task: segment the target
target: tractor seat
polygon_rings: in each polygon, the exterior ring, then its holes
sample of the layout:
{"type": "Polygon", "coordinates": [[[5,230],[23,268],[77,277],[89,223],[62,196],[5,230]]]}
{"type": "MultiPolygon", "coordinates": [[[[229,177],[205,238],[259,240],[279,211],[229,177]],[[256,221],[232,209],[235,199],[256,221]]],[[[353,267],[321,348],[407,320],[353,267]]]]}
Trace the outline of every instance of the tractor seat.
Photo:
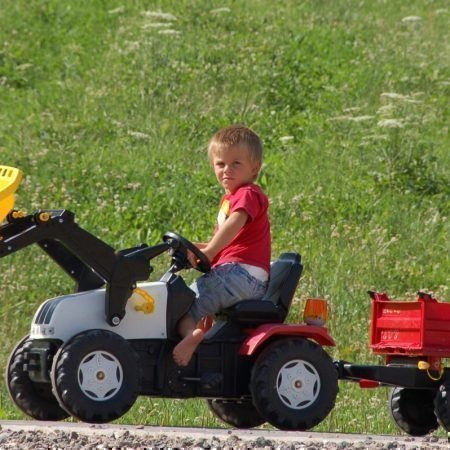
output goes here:
{"type": "Polygon", "coordinates": [[[291,252],[281,254],[280,257],[271,264],[269,284],[266,293],[262,299],[253,299],[243,300],[232,306],[221,311],[219,317],[245,325],[257,325],[265,323],[283,323],[288,313],[295,291],[303,269],[301,262],[301,255],[291,252]]]}

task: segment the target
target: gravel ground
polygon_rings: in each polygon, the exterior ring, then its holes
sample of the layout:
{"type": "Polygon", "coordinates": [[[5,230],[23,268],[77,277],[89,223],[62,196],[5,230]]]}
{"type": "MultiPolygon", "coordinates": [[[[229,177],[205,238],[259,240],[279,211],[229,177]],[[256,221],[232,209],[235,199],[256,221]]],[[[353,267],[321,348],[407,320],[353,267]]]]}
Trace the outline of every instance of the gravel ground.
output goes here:
{"type": "Polygon", "coordinates": [[[314,433],[300,433],[259,430],[246,431],[217,429],[172,429],[138,426],[91,426],[83,424],[38,424],[34,422],[17,422],[1,421],[0,426],[0,450],[21,449],[109,449],[113,450],[124,449],[128,450],[171,449],[284,449],[312,450],[325,449],[351,450],[356,449],[449,449],[447,439],[430,436],[423,438],[384,436],[353,435],[314,433]]]}

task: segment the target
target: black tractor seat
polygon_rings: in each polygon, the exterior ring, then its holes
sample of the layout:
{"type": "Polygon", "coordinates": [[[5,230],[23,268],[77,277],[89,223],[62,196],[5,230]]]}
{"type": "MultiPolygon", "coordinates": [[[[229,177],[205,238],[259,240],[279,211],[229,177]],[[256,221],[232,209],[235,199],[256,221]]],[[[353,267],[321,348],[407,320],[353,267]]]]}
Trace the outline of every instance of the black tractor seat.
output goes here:
{"type": "Polygon", "coordinates": [[[243,325],[257,325],[265,323],[283,323],[288,313],[295,291],[303,269],[301,262],[301,256],[297,253],[290,252],[281,254],[280,257],[271,264],[269,284],[266,293],[262,299],[250,299],[241,301],[229,308],[224,309],[218,316],[229,321],[235,321],[243,325]]]}

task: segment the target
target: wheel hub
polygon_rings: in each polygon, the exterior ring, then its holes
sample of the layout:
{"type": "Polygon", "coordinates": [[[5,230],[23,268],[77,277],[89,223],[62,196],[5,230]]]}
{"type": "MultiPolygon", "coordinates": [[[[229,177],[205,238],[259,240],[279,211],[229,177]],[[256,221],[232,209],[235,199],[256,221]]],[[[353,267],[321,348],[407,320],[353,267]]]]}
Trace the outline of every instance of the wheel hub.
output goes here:
{"type": "Polygon", "coordinates": [[[320,377],[315,367],[308,362],[303,360],[292,360],[282,366],[278,374],[276,387],[279,397],[284,404],[290,408],[299,410],[309,407],[317,398],[320,391],[320,377]]]}
{"type": "Polygon", "coordinates": [[[94,351],[85,356],[82,360],[78,368],[78,378],[79,386],[84,395],[93,400],[98,401],[105,401],[115,396],[120,389],[123,383],[123,372],[121,364],[115,356],[108,352],[102,351],[94,351]]]}

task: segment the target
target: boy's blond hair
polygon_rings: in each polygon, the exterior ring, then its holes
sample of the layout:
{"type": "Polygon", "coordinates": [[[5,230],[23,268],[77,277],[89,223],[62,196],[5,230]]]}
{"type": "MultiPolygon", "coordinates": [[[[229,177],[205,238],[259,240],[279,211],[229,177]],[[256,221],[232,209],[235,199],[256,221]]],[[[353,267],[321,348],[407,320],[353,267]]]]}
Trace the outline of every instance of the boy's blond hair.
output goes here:
{"type": "Polygon", "coordinates": [[[210,162],[212,163],[214,157],[218,152],[225,151],[230,148],[240,146],[245,146],[248,151],[251,161],[262,163],[263,149],[263,145],[261,140],[255,132],[246,126],[237,124],[226,127],[215,133],[209,142],[208,147],[208,157],[210,162]]]}

